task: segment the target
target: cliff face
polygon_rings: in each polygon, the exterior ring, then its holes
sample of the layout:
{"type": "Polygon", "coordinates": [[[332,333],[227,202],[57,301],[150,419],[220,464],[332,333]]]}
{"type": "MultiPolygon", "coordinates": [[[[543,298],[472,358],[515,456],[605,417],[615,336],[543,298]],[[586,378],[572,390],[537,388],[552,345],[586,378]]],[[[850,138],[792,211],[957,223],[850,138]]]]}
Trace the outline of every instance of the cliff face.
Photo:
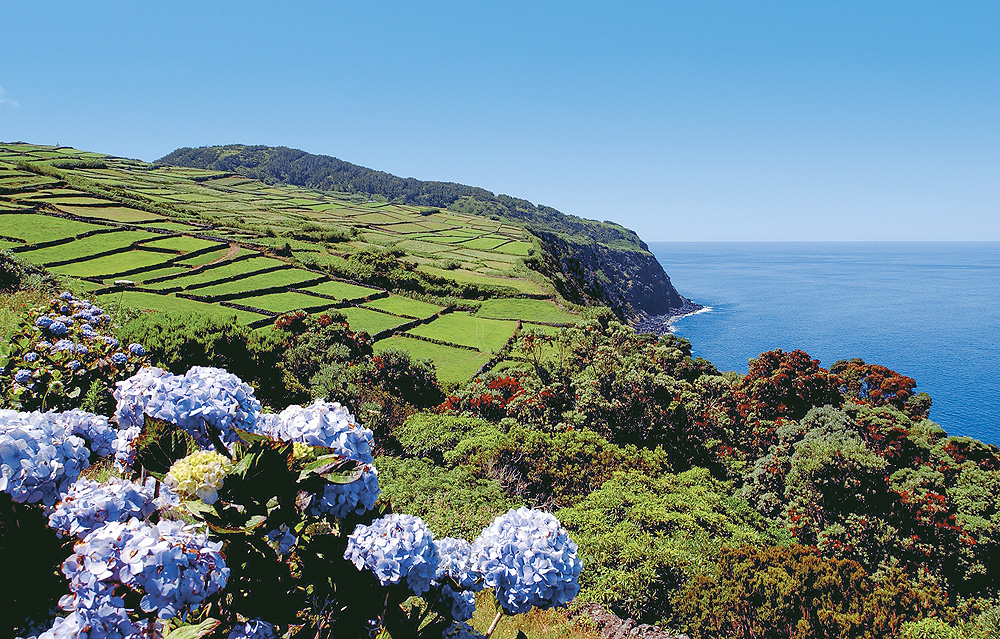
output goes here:
{"type": "Polygon", "coordinates": [[[551,279],[565,299],[578,303],[596,303],[609,306],[620,317],[633,319],[644,315],[671,315],[696,306],[678,293],[656,258],[647,250],[633,250],[610,247],[594,242],[588,244],[572,241],[556,233],[533,231],[541,240],[543,255],[536,268],[551,279]]]}

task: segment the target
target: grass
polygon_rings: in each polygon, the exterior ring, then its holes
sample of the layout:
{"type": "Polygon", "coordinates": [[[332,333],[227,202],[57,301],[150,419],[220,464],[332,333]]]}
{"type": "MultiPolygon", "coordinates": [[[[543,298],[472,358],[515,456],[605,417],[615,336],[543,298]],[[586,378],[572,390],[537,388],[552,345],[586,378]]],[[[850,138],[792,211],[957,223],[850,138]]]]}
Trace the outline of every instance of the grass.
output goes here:
{"type": "Polygon", "coordinates": [[[171,288],[177,286],[185,287],[195,284],[210,282],[224,278],[247,273],[278,265],[285,264],[279,260],[263,257],[256,257],[234,262],[225,262],[213,267],[197,271],[191,275],[154,285],[158,288],[171,288]]]}
{"type": "Polygon", "coordinates": [[[120,293],[112,293],[104,295],[98,297],[98,301],[110,313],[117,308],[120,300],[122,305],[145,310],[170,312],[175,313],[187,313],[192,312],[220,317],[235,316],[241,323],[249,323],[265,317],[259,314],[226,307],[216,304],[207,303],[176,297],[172,295],[161,295],[139,291],[125,291],[120,293]]]}
{"type": "MultiPolygon", "coordinates": [[[[221,295],[255,290],[277,286],[287,286],[292,285],[315,278],[317,276],[310,272],[298,269],[284,269],[250,277],[192,290],[193,294],[206,296],[221,295]]],[[[313,305],[322,303],[322,298],[311,298],[317,300],[313,305]]]]}
{"type": "Polygon", "coordinates": [[[480,317],[503,319],[519,319],[530,321],[571,324],[580,320],[579,315],[571,313],[560,308],[553,302],[549,300],[523,299],[490,299],[482,301],[480,310],[475,314],[480,317]]]}
{"type": "Polygon", "coordinates": [[[424,318],[429,317],[440,311],[443,307],[400,295],[390,295],[389,297],[380,299],[365,303],[363,306],[368,308],[375,309],[406,317],[417,318],[424,318]]]}
{"type": "Polygon", "coordinates": [[[169,257],[163,254],[137,249],[84,261],[77,261],[64,265],[50,268],[51,272],[78,277],[93,277],[114,274],[133,269],[150,267],[162,264],[169,257]]]}
{"type": "Polygon", "coordinates": [[[170,237],[146,243],[145,246],[148,246],[173,250],[184,252],[191,252],[214,246],[219,246],[218,242],[191,237],[183,236],[170,237]]]}
{"type": "Polygon", "coordinates": [[[13,213],[0,215],[0,235],[21,239],[31,244],[74,236],[103,227],[69,219],[47,215],[13,213]]]}
{"type": "Polygon", "coordinates": [[[311,291],[322,294],[336,297],[339,299],[357,299],[364,298],[379,292],[379,289],[375,289],[338,281],[334,280],[329,280],[303,290],[311,291]]]}
{"type": "Polygon", "coordinates": [[[482,365],[488,361],[489,356],[480,352],[441,345],[403,336],[395,336],[377,342],[374,346],[375,352],[382,352],[391,348],[409,352],[411,357],[419,359],[430,359],[435,363],[438,379],[443,383],[453,383],[470,379],[482,365]]]}
{"type": "MultiPolygon", "coordinates": [[[[501,619],[490,639],[515,639],[520,631],[532,639],[602,639],[598,632],[589,630],[567,618],[565,609],[542,610],[534,608],[527,613],[501,619]]],[[[471,624],[479,633],[485,633],[496,615],[496,607],[492,600],[493,595],[488,589],[477,595],[477,603],[471,624]]]]}
{"type": "MultiPolygon", "coordinates": [[[[196,256],[177,260],[177,264],[192,266],[199,266],[209,264],[218,260],[224,257],[228,254],[229,248],[228,246],[218,250],[196,256]]],[[[235,258],[248,252],[244,249],[240,249],[238,253],[231,257],[235,258]]]]}
{"type": "MultiPolygon", "coordinates": [[[[189,269],[176,266],[166,266],[161,268],[154,268],[121,278],[130,280],[139,283],[143,283],[153,278],[161,276],[170,275],[186,271],[189,269]]],[[[116,277],[104,280],[104,284],[111,285],[116,279],[121,279],[116,277]]]]}
{"type": "Polygon", "coordinates": [[[533,281],[513,278],[508,278],[486,275],[462,269],[450,270],[441,269],[421,264],[417,269],[428,274],[456,281],[460,283],[472,283],[508,287],[522,293],[537,294],[544,294],[545,292],[541,286],[533,281]]]}
{"type": "Polygon", "coordinates": [[[324,305],[333,305],[332,301],[295,292],[279,292],[260,296],[241,298],[231,301],[274,312],[282,313],[324,305]]]}
{"type": "Polygon", "coordinates": [[[407,322],[409,320],[392,315],[361,307],[347,307],[338,310],[345,315],[348,321],[350,328],[355,331],[364,331],[372,335],[387,329],[393,328],[407,322]]]}
{"type": "Polygon", "coordinates": [[[164,217],[140,210],[122,207],[101,207],[77,206],[66,204],[60,204],[56,207],[67,213],[85,217],[128,223],[156,222],[164,219],[164,217]]]}
{"type": "Polygon", "coordinates": [[[477,348],[481,353],[492,353],[498,351],[514,333],[516,326],[515,322],[474,317],[464,312],[456,312],[444,315],[424,325],[411,329],[411,334],[449,342],[455,344],[477,348]]]}
{"type": "Polygon", "coordinates": [[[160,217],[160,221],[153,222],[142,226],[147,227],[186,232],[199,232],[205,230],[198,227],[178,222],[164,221],[160,217]]]}
{"type": "Polygon", "coordinates": [[[76,240],[63,244],[25,252],[20,255],[28,260],[38,264],[45,264],[51,262],[79,258],[105,251],[121,249],[128,247],[135,242],[157,236],[157,234],[145,231],[115,231],[115,232],[100,234],[76,240]]]}

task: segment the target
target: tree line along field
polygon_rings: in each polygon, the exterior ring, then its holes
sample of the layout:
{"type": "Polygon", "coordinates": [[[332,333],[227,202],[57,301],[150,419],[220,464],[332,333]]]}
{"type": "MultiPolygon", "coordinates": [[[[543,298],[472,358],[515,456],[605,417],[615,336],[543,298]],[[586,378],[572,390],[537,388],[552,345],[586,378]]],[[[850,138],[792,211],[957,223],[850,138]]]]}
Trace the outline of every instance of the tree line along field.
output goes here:
{"type": "Polygon", "coordinates": [[[254,327],[267,327],[280,314],[296,310],[318,313],[335,309],[344,314],[353,330],[371,333],[378,349],[399,348],[434,361],[442,382],[466,380],[487,364],[494,364],[523,325],[571,325],[580,317],[560,301],[550,282],[525,268],[521,260],[537,249],[530,234],[520,227],[482,217],[443,210],[368,200],[359,196],[272,185],[214,171],[150,164],[62,147],[0,143],[0,247],[58,274],[80,278],[84,287],[101,303],[149,310],[231,316],[254,327]],[[488,298],[455,305],[453,297],[425,296],[421,300],[393,290],[391,281],[381,286],[331,275],[332,271],[371,250],[395,249],[408,270],[459,291],[468,286],[488,291],[488,298]]]}

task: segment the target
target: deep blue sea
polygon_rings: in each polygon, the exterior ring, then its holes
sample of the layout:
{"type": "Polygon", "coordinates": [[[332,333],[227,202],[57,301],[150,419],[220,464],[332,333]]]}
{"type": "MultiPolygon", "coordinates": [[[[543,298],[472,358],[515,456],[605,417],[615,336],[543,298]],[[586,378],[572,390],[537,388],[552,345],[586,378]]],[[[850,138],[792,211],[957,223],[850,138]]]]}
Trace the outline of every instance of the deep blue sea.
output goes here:
{"type": "Polygon", "coordinates": [[[1000,243],[650,243],[650,247],[680,293],[712,310],[681,318],[675,325],[676,333],[692,341],[694,354],[710,360],[721,370],[748,371],[748,359],[773,348],[804,350],[827,366],[839,359],[856,357],[888,367],[917,380],[917,390],[929,392],[933,401],[930,417],[951,434],[971,436],[996,445],[1000,440],[1000,243]]]}

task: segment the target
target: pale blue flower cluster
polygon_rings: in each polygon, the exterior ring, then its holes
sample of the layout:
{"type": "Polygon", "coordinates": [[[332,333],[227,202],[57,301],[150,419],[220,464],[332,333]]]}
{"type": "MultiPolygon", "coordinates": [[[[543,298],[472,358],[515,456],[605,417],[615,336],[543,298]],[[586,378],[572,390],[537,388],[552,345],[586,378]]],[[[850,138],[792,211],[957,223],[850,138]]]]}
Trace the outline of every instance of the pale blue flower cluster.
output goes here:
{"type": "Polygon", "coordinates": [[[73,409],[65,412],[52,414],[55,420],[69,428],[72,433],[84,439],[91,451],[99,457],[106,457],[114,453],[119,431],[111,425],[106,417],[88,413],[79,409],[73,409]]]}
{"type": "Polygon", "coordinates": [[[471,556],[472,546],[468,541],[458,538],[447,537],[435,541],[440,560],[435,578],[439,582],[447,578],[452,579],[461,589],[478,591],[483,588],[479,575],[475,572],[471,556]]]}
{"type": "Polygon", "coordinates": [[[358,525],[350,536],[344,557],[355,565],[359,570],[366,568],[373,572],[382,586],[399,584],[404,581],[411,592],[419,596],[429,589],[437,571],[439,560],[432,533],[420,518],[410,515],[393,513],[374,521],[369,525],[358,525]]]}
{"type": "Polygon", "coordinates": [[[14,501],[20,503],[41,503],[51,507],[89,464],[90,451],[82,438],[74,434],[67,425],[54,418],[55,414],[38,412],[22,413],[10,410],[0,410],[0,492],[9,493],[14,501]]]}
{"type": "Polygon", "coordinates": [[[360,514],[371,510],[377,501],[380,491],[376,469],[374,465],[366,465],[360,478],[350,483],[344,484],[328,482],[324,487],[323,493],[315,497],[310,508],[313,515],[327,515],[337,518],[342,518],[352,513],[360,514]]]}
{"type": "Polygon", "coordinates": [[[179,521],[165,520],[153,525],[134,518],[126,522],[106,524],[88,535],[63,564],[63,573],[69,578],[71,594],[60,603],[64,609],[72,611],[94,610],[94,604],[114,606],[117,602],[108,600],[115,587],[123,585],[142,594],[140,606],[142,613],[155,613],[161,620],[182,616],[225,587],[230,572],[221,555],[222,542],[210,542],[206,533],[179,521]]]}
{"type": "Polygon", "coordinates": [[[298,538],[291,531],[286,524],[281,524],[279,527],[270,531],[265,534],[265,538],[270,546],[275,550],[278,555],[283,557],[288,554],[297,542],[298,538]]]}
{"type": "Polygon", "coordinates": [[[475,607],[476,601],[474,592],[469,590],[458,592],[453,590],[447,586],[441,588],[442,599],[450,606],[450,613],[452,618],[456,621],[467,621],[471,620],[475,611],[475,607]]]}
{"type": "Polygon", "coordinates": [[[483,576],[486,586],[494,589],[499,603],[506,613],[517,614],[528,612],[532,607],[549,608],[568,604],[579,592],[579,579],[582,563],[577,554],[577,547],[553,515],[536,510],[522,507],[497,517],[491,525],[486,528],[472,545],[472,560],[475,571],[483,576]]]}
{"type": "Polygon", "coordinates": [[[117,401],[116,416],[120,428],[127,432],[128,436],[137,435],[144,422],[144,414],[174,423],[192,435],[203,449],[213,449],[213,432],[217,433],[223,443],[230,444],[237,440],[236,428],[251,431],[255,429],[262,408],[251,387],[236,376],[222,369],[209,367],[192,367],[184,376],[173,375],[158,368],[146,368],[127,380],[117,383],[114,395],[117,401]]]}
{"type": "Polygon", "coordinates": [[[265,434],[276,439],[332,448],[338,455],[367,464],[373,463],[372,451],[373,435],[371,430],[358,424],[348,410],[339,403],[317,400],[312,404],[305,407],[294,405],[288,407],[275,417],[271,416],[261,422],[259,428],[265,434]]]}
{"type": "Polygon", "coordinates": [[[115,523],[127,521],[133,518],[145,519],[157,509],[154,499],[155,485],[152,481],[142,485],[118,478],[112,478],[106,483],[100,483],[81,477],[71,487],[49,516],[48,525],[60,533],[83,539],[92,532],[110,522],[115,523]]]}
{"type": "Polygon", "coordinates": [[[277,634],[274,625],[268,622],[258,619],[252,619],[245,622],[237,623],[233,629],[228,635],[227,639],[277,639],[277,634]]]}

